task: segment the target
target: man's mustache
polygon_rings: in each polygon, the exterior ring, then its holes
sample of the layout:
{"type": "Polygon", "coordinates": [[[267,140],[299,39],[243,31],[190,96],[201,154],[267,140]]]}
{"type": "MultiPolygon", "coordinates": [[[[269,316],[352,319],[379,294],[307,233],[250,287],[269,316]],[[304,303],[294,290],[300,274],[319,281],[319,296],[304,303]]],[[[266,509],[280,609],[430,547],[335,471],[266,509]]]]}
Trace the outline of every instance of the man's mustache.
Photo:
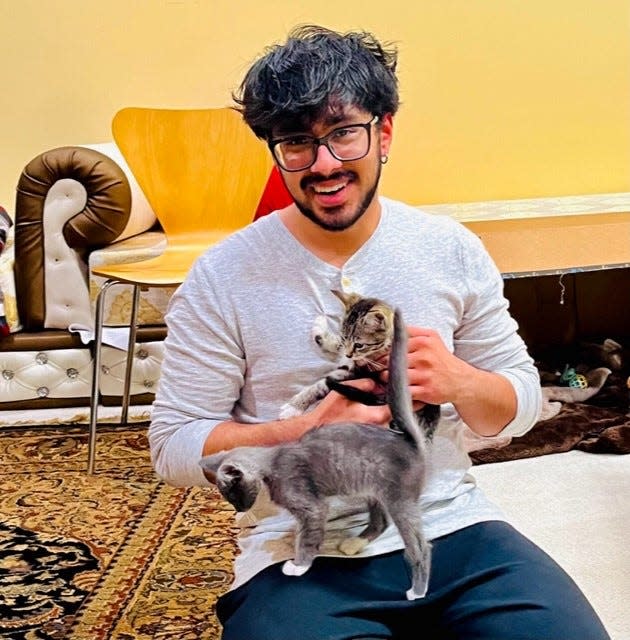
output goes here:
{"type": "Polygon", "coordinates": [[[313,175],[304,177],[300,182],[300,187],[305,191],[309,186],[338,179],[346,179],[351,180],[356,178],[356,173],[352,171],[339,171],[327,176],[321,176],[313,175]]]}

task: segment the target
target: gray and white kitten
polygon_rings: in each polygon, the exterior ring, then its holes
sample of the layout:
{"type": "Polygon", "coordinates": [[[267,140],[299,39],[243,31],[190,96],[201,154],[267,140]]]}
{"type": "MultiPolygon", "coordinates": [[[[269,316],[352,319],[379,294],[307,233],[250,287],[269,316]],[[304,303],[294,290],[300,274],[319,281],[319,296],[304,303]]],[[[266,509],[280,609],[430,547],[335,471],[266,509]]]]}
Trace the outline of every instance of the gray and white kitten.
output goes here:
{"type": "Polygon", "coordinates": [[[297,441],[274,446],[240,447],[201,458],[200,464],[204,470],[214,476],[219,492],[240,512],[252,507],[263,485],[267,487],[272,501],[290,512],[296,519],[294,559],[284,562],[283,571],[286,575],[299,576],[309,569],[324,540],[328,509],[327,497],[335,496],[359,496],[367,499],[369,518],[368,524],[358,537],[347,538],[340,543],[339,549],[348,555],[356,554],[385,531],[389,518],[395,524],[405,545],[405,555],[412,569],[412,584],[406,595],[408,599],[421,598],[426,594],[430,570],[431,548],[422,531],[419,501],[425,480],[427,438],[417,421],[408,387],[407,364],[407,331],[400,312],[395,310],[393,340],[389,362],[388,401],[394,421],[400,432],[370,424],[340,423],[313,428],[297,441]]]}
{"type": "MultiPolygon", "coordinates": [[[[358,294],[332,290],[333,294],[344,304],[345,310],[339,334],[335,334],[329,330],[325,316],[319,316],[316,320],[312,333],[313,338],[326,356],[338,365],[329,375],[303,389],[280,408],[280,419],[301,415],[312,405],[326,396],[333,389],[350,399],[370,405],[386,404],[386,396],[365,392],[341,382],[353,378],[370,377],[378,381],[379,373],[385,368],[380,359],[389,352],[392,344],[394,311],[392,307],[380,299],[365,297],[358,294]]],[[[425,405],[418,413],[418,418],[422,421],[430,438],[438,422],[440,413],[439,405],[425,405]]]]}

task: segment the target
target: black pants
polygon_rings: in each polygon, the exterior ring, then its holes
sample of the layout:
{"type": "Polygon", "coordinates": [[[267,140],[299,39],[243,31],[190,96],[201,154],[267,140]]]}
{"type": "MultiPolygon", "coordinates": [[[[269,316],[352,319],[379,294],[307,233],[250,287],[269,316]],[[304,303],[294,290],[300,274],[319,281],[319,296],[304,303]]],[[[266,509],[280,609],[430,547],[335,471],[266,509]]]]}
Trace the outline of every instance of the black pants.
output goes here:
{"type": "Polygon", "coordinates": [[[281,573],[281,563],[271,566],[237,589],[226,594],[218,602],[217,613],[224,627],[223,640],[339,640],[384,638],[400,640],[607,640],[609,636],[589,603],[569,576],[545,553],[510,526],[501,522],[484,522],[434,540],[432,566],[429,590],[425,598],[408,602],[404,594],[410,585],[410,573],[401,551],[371,558],[317,558],[308,572],[300,577],[288,577],[281,573]]]}

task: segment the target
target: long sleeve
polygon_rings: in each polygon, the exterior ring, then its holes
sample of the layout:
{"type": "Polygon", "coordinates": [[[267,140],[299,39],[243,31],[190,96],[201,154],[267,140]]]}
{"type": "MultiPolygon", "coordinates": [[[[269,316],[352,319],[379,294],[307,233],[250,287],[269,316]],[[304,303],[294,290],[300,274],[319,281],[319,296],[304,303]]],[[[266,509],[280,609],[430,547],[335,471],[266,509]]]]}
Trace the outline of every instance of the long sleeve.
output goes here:
{"type": "Polygon", "coordinates": [[[509,314],[509,304],[503,293],[503,280],[498,270],[478,238],[466,230],[462,235],[461,256],[463,271],[466,275],[465,308],[461,323],[454,335],[454,354],[476,367],[503,375],[511,382],[517,397],[517,412],[515,418],[501,431],[502,435],[520,436],[531,428],[539,418],[542,400],[538,373],[523,341],[517,332],[518,328],[516,321],[509,314]]]}
{"type": "Polygon", "coordinates": [[[234,333],[220,313],[221,297],[215,295],[213,284],[205,275],[202,262],[197,264],[186,281],[173,296],[166,318],[168,329],[160,382],[152,414],[152,421],[149,435],[153,464],[159,476],[175,486],[204,485],[208,483],[197,463],[205,441],[212,429],[221,422],[231,419],[234,404],[238,399],[243,382],[244,358],[234,333]]]}

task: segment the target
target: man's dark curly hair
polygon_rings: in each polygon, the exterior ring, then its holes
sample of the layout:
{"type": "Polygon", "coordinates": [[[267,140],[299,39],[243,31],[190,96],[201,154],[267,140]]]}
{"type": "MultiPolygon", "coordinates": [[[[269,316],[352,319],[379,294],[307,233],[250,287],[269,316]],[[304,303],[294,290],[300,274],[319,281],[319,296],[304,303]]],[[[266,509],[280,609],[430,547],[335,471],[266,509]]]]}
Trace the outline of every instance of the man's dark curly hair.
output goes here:
{"type": "Polygon", "coordinates": [[[288,129],[308,127],[328,112],[348,106],[355,106],[378,117],[398,111],[399,101],[396,75],[397,51],[392,45],[382,46],[371,33],[363,32],[339,33],[316,25],[296,27],[289,35],[286,44],[271,46],[250,68],[238,90],[233,97],[246,122],[258,137],[269,140],[273,128],[278,125],[288,129]]]}

